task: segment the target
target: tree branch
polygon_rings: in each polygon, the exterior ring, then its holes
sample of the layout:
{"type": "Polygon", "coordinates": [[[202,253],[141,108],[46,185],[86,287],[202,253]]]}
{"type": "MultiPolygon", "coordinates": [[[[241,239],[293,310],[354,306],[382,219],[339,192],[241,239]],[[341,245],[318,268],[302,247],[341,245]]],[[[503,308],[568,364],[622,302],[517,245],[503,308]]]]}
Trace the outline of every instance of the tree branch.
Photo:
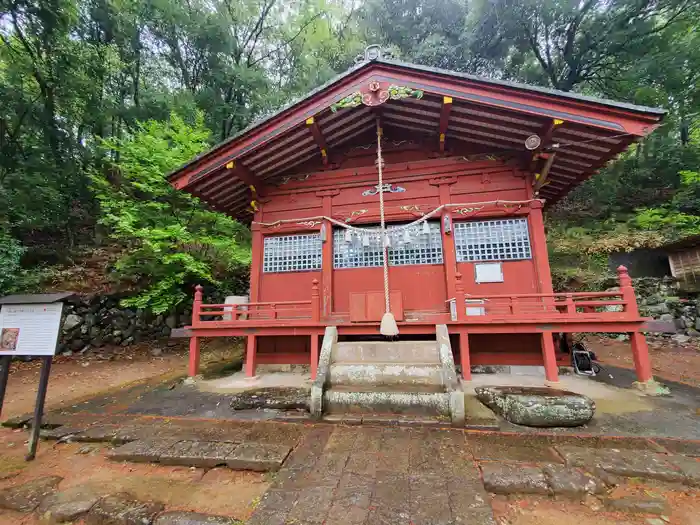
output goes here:
{"type": "Polygon", "coordinates": [[[257,64],[291,43],[303,33],[308,26],[321,16],[326,14],[324,10],[317,13],[306,22],[302,26],[297,32],[297,33],[271,51],[255,60],[249,63],[250,68],[251,67],[257,64]]]}

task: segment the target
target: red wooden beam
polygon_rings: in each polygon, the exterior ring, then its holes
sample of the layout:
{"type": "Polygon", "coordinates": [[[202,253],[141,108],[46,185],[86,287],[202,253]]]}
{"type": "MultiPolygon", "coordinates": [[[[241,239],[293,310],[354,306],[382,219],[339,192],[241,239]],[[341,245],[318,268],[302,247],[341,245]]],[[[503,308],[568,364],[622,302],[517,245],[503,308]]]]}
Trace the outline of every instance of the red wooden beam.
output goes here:
{"type": "Polygon", "coordinates": [[[320,127],[313,117],[309,117],[306,121],[306,125],[310,130],[319,148],[322,157],[323,165],[326,166],[328,165],[328,150],[326,144],[325,139],[321,131],[320,127]]]}
{"type": "Polygon", "coordinates": [[[246,167],[241,163],[234,160],[226,163],[226,168],[231,171],[232,174],[247,185],[251,187],[252,190],[260,196],[265,196],[266,192],[266,185],[246,167]]]}
{"type": "Polygon", "coordinates": [[[534,193],[537,198],[539,191],[548,181],[549,172],[555,158],[556,153],[541,154],[546,159],[542,168],[539,172],[535,174],[535,178],[534,193]]]}
{"type": "Polygon", "coordinates": [[[547,148],[548,148],[552,140],[553,135],[558,126],[564,125],[564,121],[560,119],[554,119],[545,125],[540,132],[540,145],[532,151],[529,166],[529,172],[534,174],[538,171],[537,168],[538,160],[540,160],[540,153],[547,148]]]}
{"type": "Polygon", "coordinates": [[[439,129],[439,138],[440,152],[445,152],[445,138],[449,121],[450,114],[452,107],[452,97],[444,96],[443,99],[443,104],[441,110],[439,129]]]}

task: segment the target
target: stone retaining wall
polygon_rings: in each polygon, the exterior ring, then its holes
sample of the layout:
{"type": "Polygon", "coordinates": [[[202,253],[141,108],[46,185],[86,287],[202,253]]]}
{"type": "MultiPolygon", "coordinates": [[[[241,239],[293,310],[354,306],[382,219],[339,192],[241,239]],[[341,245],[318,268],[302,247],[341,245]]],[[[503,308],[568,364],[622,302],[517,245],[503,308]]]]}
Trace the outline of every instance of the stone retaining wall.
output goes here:
{"type": "Polygon", "coordinates": [[[667,335],[679,343],[689,342],[691,338],[700,337],[700,304],[697,294],[681,294],[676,283],[670,278],[639,278],[633,280],[641,315],[675,324],[676,333],[667,335]]]}
{"type": "Polygon", "coordinates": [[[169,336],[172,329],[190,324],[191,312],[187,310],[165,314],[155,315],[143,310],[122,307],[119,303],[123,297],[114,295],[105,296],[95,295],[93,296],[80,296],[65,305],[59,347],[59,353],[67,354],[86,351],[92,348],[100,348],[106,345],[116,345],[127,346],[146,340],[169,336]]]}

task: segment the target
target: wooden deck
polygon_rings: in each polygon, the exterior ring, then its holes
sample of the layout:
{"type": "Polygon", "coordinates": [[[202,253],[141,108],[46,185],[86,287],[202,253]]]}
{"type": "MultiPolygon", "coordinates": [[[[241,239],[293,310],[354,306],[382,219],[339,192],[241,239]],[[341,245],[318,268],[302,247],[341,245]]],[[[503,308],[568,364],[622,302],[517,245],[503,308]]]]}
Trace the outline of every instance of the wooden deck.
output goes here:
{"type": "MultiPolygon", "coordinates": [[[[618,270],[619,288],[613,291],[540,294],[518,294],[477,296],[464,294],[459,275],[456,296],[448,300],[444,311],[407,311],[398,323],[401,335],[435,334],[436,325],[446,324],[449,332],[460,336],[459,354],[465,380],[470,376],[469,369],[471,364],[503,364],[495,354],[491,363],[482,355],[477,363],[470,362],[469,334],[542,334],[542,356],[530,364],[544,364],[549,381],[557,381],[557,353],[554,348],[553,333],[617,332],[630,334],[638,376],[642,382],[651,378],[647,345],[641,332],[647,319],[640,317],[634,290],[626,268],[620,266],[618,270]]],[[[379,335],[379,322],[351,322],[349,312],[336,312],[329,316],[322,316],[318,282],[314,279],[309,301],[255,302],[244,304],[203,304],[202,288],[198,286],[195,294],[192,325],[187,328],[190,338],[190,375],[196,375],[199,364],[199,337],[247,336],[246,371],[253,376],[256,363],[270,362],[309,363],[314,375],[318,358],[319,338],[327,326],[337,326],[339,335],[379,335]],[[257,339],[261,336],[310,336],[310,352],[306,354],[280,353],[260,356],[257,351],[257,339]]]]}

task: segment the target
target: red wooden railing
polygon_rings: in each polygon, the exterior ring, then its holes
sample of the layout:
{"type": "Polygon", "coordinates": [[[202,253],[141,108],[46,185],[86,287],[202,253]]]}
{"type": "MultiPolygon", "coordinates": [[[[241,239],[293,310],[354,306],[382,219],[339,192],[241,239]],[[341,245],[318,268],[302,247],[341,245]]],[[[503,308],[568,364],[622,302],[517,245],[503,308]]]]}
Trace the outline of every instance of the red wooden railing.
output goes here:
{"type": "MultiPolygon", "coordinates": [[[[455,311],[453,316],[444,312],[415,312],[420,320],[439,324],[452,321],[464,323],[499,322],[553,321],[562,322],[579,320],[622,321],[639,320],[639,314],[634,290],[626,268],[621,266],[618,270],[619,290],[606,292],[583,292],[540,294],[506,294],[477,296],[464,293],[460,274],[456,275],[456,296],[447,303],[454,301],[455,311]]],[[[316,326],[321,324],[321,305],[318,280],[313,279],[309,300],[266,302],[254,302],[242,304],[202,304],[202,287],[197,285],[193,306],[192,328],[263,326],[316,326]]],[[[325,321],[337,324],[350,323],[348,315],[339,314],[325,321]]]]}
{"type": "Polygon", "coordinates": [[[237,325],[268,323],[272,324],[277,323],[301,321],[320,322],[320,298],[318,280],[314,279],[312,283],[311,300],[301,301],[252,302],[241,304],[202,304],[202,287],[197,285],[193,305],[192,327],[225,326],[229,323],[237,325]]]}
{"type": "Polygon", "coordinates": [[[558,320],[581,319],[586,315],[613,319],[639,319],[639,313],[635,295],[631,280],[625,267],[621,266],[617,269],[620,286],[619,290],[604,292],[582,292],[539,294],[506,294],[477,296],[469,294],[465,294],[461,280],[461,275],[457,273],[455,304],[465,306],[456,308],[456,321],[479,322],[480,318],[527,318],[534,319],[554,317],[558,320]]]}

